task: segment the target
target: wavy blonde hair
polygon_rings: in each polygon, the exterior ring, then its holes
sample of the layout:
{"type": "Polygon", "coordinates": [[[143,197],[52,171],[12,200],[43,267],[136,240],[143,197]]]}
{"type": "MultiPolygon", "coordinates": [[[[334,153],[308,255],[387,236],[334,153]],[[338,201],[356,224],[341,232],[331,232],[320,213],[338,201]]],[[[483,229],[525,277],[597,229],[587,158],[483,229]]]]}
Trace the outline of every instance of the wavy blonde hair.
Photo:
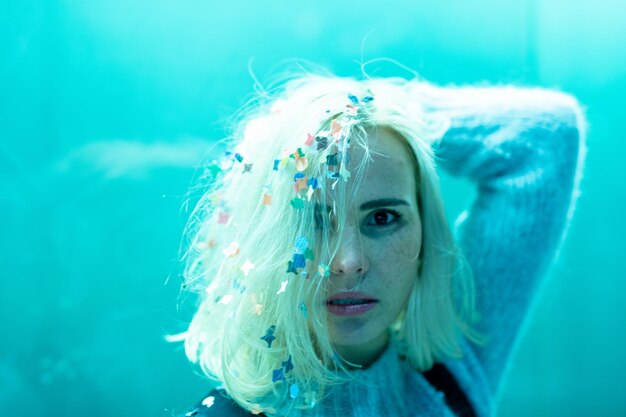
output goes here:
{"type": "MultiPolygon", "coordinates": [[[[348,367],[334,352],[326,324],[326,310],[314,307],[323,305],[328,267],[337,249],[331,235],[342,232],[343,219],[352,200],[346,185],[348,181],[357,189],[369,159],[366,129],[389,128],[405,140],[412,152],[417,168],[417,197],[423,229],[419,269],[416,273],[416,283],[406,307],[389,330],[403,354],[415,370],[426,371],[438,360],[461,357],[460,338],[465,337],[476,343],[484,343],[484,337],[472,327],[480,317],[475,310],[474,280],[470,269],[453,238],[445,214],[432,146],[451,125],[447,116],[434,117],[423,106],[429,92],[427,82],[397,78],[357,80],[332,76],[308,74],[285,82],[278,91],[266,97],[241,117],[231,138],[235,147],[225,160],[209,167],[212,180],[194,210],[186,229],[189,242],[185,254],[185,289],[199,294],[199,304],[186,332],[177,339],[184,340],[186,354],[191,362],[198,363],[206,376],[220,384],[239,405],[253,413],[272,412],[285,407],[312,408],[328,387],[351,379],[348,367]],[[326,172],[328,151],[318,139],[337,133],[343,146],[363,148],[367,156],[349,174],[344,170],[333,177],[326,172]],[[304,267],[288,272],[288,262],[294,260],[294,248],[305,239],[308,250],[304,267]],[[296,191],[303,176],[319,180],[317,189],[310,181],[305,188],[310,194],[296,191]],[[331,213],[320,218],[315,205],[335,207],[331,213]],[[327,226],[333,216],[336,230],[319,226],[320,220],[327,226]],[[274,383],[278,370],[285,378],[274,383]]],[[[340,158],[345,158],[348,150],[338,148],[340,158]]],[[[345,159],[340,159],[339,166],[345,167],[345,159]]]]}

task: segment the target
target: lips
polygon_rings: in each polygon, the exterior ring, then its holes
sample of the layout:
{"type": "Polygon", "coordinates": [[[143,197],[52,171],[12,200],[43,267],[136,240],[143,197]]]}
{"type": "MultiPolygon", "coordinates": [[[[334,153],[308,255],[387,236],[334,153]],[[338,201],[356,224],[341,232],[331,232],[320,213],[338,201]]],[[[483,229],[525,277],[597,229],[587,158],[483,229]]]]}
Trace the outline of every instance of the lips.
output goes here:
{"type": "Polygon", "coordinates": [[[351,316],[363,314],[373,309],[379,301],[369,294],[358,292],[344,292],[335,294],[328,298],[326,305],[329,312],[335,315],[342,316],[351,316]]]}
{"type": "Polygon", "coordinates": [[[363,302],[367,302],[378,301],[376,298],[369,294],[362,292],[343,292],[334,294],[327,299],[327,305],[335,301],[341,300],[342,302],[346,300],[351,300],[355,301],[359,300],[363,302]]]}

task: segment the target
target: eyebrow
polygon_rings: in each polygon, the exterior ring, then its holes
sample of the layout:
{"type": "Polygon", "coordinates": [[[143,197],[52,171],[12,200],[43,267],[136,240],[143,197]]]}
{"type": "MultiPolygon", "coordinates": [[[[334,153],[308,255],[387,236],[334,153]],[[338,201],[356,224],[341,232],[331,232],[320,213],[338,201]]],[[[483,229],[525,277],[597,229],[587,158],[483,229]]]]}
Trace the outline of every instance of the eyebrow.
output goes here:
{"type": "Polygon", "coordinates": [[[394,206],[409,206],[409,204],[406,200],[394,198],[380,198],[382,199],[377,199],[369,201],[364,203],[360,206],[360,210],[365,210],[383,207],[394,206]]]}
{"type": "MultiPolygon", "coordinates": [[[[362,204],[359,209],[363,211],[382,207],[399,206],[407,206],[411,205],[405,200],[396,198],[382,198],[369,201],[362,204]]],[[[315,203],[315,209],[316,211],[320,210],[322,206],[318,203],[315,203]]],[[[332,207],[327,204],[326,209],[328,212],[332,211],[332,207]]]]}

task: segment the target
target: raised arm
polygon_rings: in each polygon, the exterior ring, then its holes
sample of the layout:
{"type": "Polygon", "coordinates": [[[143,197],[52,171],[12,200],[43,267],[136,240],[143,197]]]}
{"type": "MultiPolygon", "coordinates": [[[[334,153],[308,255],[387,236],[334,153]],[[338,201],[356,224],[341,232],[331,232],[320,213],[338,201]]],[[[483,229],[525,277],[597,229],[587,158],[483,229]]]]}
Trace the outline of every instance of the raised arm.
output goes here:
{"type": "Polygon", "coordinates": [[[440,166],[454,176],[463,176],[477,184],[477,196],[470,208],[462,213],[456,221],[455,233],[475,275],[477,294],[477,307],[483,318],[477,328],[490,336],[490,342],[484,347],[473,346],[490,382],[492,393],[498,395],[508,368],[509,360],[523,331],[524,324],[548,269],[557,257],[572,217],[579,190],[586,150],[585,141],[586,123],[579,105],[571,96],[554,91],[511,87],[464,88],[439,88],[425,87],[428,98],[425,102],[430,110],[451,117],[451,125],[440,141],[435,144],[435,152],[440,166]]]}

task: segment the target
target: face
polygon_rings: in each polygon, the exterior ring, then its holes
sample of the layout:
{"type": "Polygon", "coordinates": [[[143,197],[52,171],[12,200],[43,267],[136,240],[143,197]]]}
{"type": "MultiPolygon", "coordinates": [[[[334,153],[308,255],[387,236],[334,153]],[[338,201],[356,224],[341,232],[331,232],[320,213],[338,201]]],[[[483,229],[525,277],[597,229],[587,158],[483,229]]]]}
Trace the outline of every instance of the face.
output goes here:
{"type": "MultiPolygon", "coordinates": [[[[347,216],[344,231],[339,243],[339,249],[330,266],[331,271],[326,291],[327,304],[331,341],[336,351],[351,362],[366,366],[377,358],[387,345],[388,339],[387,330],[405,306],[417,279],[422,230],[416,195],[416,168],[410,149],[396,133],[388,129],[368,130],[368,141],[372,158],[364,174],[363,180],[347,216]],[[347,307],[346,302],[355,303],[347,307]]],[[[356,148],[351,151],[351,161],[357,161],[364,157],[363,151],[356,148]]]]}

